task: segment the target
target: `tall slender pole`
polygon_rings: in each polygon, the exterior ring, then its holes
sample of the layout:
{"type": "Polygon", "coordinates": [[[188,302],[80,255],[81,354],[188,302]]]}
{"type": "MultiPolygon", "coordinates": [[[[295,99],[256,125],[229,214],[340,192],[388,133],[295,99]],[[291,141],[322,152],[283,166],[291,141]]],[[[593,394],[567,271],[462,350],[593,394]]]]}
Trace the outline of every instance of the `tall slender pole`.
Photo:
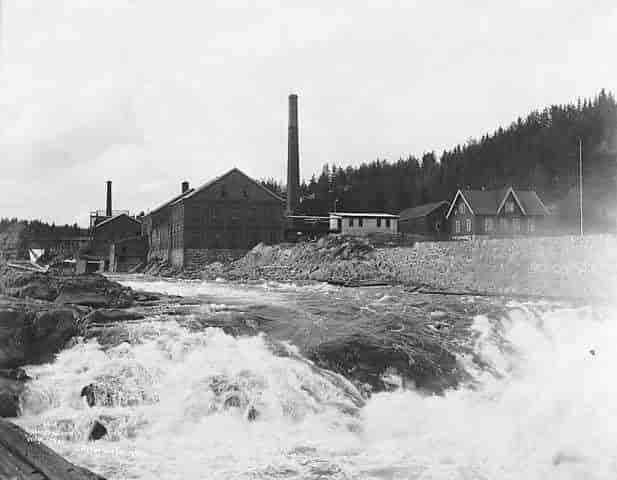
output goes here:
{"type": "Polygon", "coordinates": [[[583,179],[582,156],[582,138],[579,138],[579,202],[580,224],[580,235],[583,236],[583,179]]]}
{"type": "Polygon", "coordinates": [[[3,9],[2,0],[0,0],[0,56],[2,56],[3,51],[3,43],[4,45],[3,38],[3,9]]]}

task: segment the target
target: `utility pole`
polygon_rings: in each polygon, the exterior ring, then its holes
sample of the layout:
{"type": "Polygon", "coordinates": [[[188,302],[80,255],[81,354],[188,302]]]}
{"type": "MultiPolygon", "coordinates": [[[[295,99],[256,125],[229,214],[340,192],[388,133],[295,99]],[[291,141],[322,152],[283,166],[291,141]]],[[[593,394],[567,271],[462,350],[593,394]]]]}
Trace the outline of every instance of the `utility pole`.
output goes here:
{"type": "Polygon", "coordinates": [[[582,155],[582,138],[579,137],[579,203],[580,225],[580,236],[582,237],[584,232],[583,229],[583,178],[582,155]]]}

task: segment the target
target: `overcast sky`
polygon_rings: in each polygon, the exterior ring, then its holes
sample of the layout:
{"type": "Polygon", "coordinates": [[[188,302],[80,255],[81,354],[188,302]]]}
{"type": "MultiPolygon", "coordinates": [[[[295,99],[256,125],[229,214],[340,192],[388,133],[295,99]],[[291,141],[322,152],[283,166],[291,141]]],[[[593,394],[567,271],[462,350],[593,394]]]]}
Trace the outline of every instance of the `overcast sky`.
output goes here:
{"type": "Polygon", "coordinates": [[[88,211],[105,208],[105,180],[114,181],[114,209],[149,210],[180,191],[181,180],[197,186],[235,166],[254,177],[284,177],[287,151],[287,95],[293,91],[299,95],[301,177],[320,172],[323,163],[356,164],[378,158],[393,159],[432,150],[437,152],[506,125],[535,108],[593,96],[603,87],[614,92],[617,75],[617,3],[613,1],[399,1],[313,1],[113,0],[3,0],[0,79],[0,215],[87,225],[88,211]]]}

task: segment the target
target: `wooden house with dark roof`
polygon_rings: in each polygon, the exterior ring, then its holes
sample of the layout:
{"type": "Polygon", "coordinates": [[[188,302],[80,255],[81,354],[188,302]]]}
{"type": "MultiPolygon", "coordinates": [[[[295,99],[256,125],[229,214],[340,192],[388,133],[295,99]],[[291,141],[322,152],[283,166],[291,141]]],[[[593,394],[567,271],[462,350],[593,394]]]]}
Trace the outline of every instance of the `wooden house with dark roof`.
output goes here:
{"type": "Polygon", "coordinates": [[[432,238],[440,238],[445,234],[449,234],[447,226],[446,216],[449,206],[449,202],[445,201],[439,201],[408,208],[400,212],[399,217],[399,232],[407,234],[419,235],[432,238]]]}
{"type": "Polygon", "coordinates": [[[191,189],[186,181],[182,185],[182,192],[178,195],[147,214],[144,221],[144,230],[148,243],[148,259],[165,260],[177,267],[214,260],[224,251],[228,251],[230,255],[246,251],[261,242],[271,244],[280,242],[283,238],[285,200],[236,168],[197,188],[191,189]]]}
{"type": "Polygon", "coordinates": [[[514,189],[513,186],[496,190],[458,190],[448,210],[446,217],[450,225],[450,230],[452,238],[467,238],[480,235],[500,237],[509,236],[538,235],[546,232],[550,213],[535,191],[514,189]]]}

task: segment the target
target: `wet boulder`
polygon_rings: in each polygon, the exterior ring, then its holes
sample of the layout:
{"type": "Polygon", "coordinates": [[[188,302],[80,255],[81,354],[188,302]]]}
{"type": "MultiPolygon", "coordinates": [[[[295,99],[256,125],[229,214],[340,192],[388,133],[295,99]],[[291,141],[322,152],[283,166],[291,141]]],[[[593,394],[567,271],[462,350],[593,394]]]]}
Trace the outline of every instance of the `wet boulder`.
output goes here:
{"type": "Polygon", "coordinates": [[[19,416],[21,412],[20,407],[19,395],[10,392],[4,391],[0,391],[0,417],[5,418],[13,418],[19,416]]]}
{"type": "Polygon", "coordinates": [[[310,352],[310,357],[317,365],[345,376],[368,395],[372,392],[388,391],[396,388],[409,386],[431,393],[442,393],[447,389],[457,386],[465,374],[459,366],[455,355],[443,348],[440,342],[425,336],[411,336],[394,343],[390,336],[361,334],[357,333],[322,342],[310,352]],[[396,372],[400,379],[394,378],[392,372],[396,372]]]}
{"type": "Polygon", "coordinates": [[[0,377],[7,379],[22,381],[30,380],[31,379],[23,368],[17,367],[18,368],[4,369],[0,369],[0,377]]]}
{"type": "Polygon", "coordinates": [[[16,270],[6,267],[0,267],[0,294],[18,298],[27,298],[48,301],[61,305],[77,305],[98,308],[125,308],[134,304],[134,294],[132,290],[99,274],[67,275],[56,274],[49,272],[45,273],[16,270]]]}
{"type": "Polygon", "coordinates": [[[79,314],[76,310],[64,307],[60,308],[51,304],[25,301],[0,296],[0,369],[11,369],[22,365],[39,363],[49,361],[77,332],[77,326],[79,314]]]}
{"type": "Polygon", "coordinates": [[[55,300],[56,304],[68,304],[86,306],[94,308],[126,308],[134,305],[134,296],[132,290],[108,279],[100,275],[93,274],[76,276],[63,279],[60,283],[59,293],[55,300]]]}
{"type": "Polygon", "coordinates": [[[87,404],[91,407],[96,405],[109,407],[114,405],[114,396],[112,391],[104,386],[96,383],[92,383],[83,387],[80,393],[80,397],[85,397],[87,404]]]}
{"type": "Polygon", "coordinates": [[[20,380],[17,380],[0,376],[0,417],[10,418],[19,416],[21,414],[20,399],[25,387],[24,382],[20,380]]]}
{"type": "Polygon", "coordinates": [[[100,439],[105,436],[108,432],[106,427],[100,422],[96,420],[93,425],[89,434],[88,439],[90,441],[95,441],[100,439]]]}
{"type": "Polygon", "coordinates": [[[249,421],[253,421],[257,420],[259,416],[259,412],[258,411],[255,407],[251,405],[248,410],[247,413],[247,418],[249,421]]]}
{"type": "Polygon", "coordinates": [[[114,309],[107,309],[105,308],[92,311],[91,313],[86,316],[84,320],[89,324],[105,324],[126,321],[139,320],[144,318],[144,315],[140,313],[128,310],[114,309]]]}

